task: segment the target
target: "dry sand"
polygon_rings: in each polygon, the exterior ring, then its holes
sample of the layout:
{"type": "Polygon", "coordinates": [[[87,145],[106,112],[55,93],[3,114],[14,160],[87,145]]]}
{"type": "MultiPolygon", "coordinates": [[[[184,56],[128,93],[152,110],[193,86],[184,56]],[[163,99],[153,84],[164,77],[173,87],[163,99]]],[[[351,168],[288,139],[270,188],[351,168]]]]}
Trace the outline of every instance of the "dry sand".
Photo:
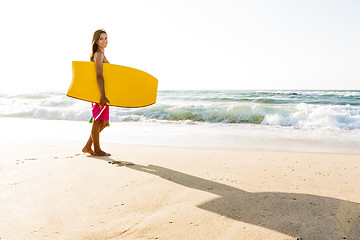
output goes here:
{"type": "Polygon", "coordinates": [[[37,140],[32,141],[1,140],[0,172],[0,240],[41,239],[185,239],[302,239],[306,240],[339,239],[360,239],[360,155],[283,152],[267,151],[251,151],[235,149],[206,149],[144,146],[103,143],[103,149],[111,153],[111,157],[93,157],[80,153],[83,143],[75,141],[37,140]]]}

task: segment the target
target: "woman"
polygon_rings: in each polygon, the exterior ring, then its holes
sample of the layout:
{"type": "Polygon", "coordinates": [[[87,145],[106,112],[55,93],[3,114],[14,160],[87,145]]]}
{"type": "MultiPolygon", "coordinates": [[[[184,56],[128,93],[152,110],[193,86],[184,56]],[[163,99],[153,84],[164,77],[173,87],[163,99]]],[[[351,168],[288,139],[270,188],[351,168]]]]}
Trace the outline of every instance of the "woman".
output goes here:
{"type": "Polygon", "coordinates": [[[82,151],[85,153],[88,153],[95,156],[110,156],[110,154],[105,152],[101,150],[100,146],[99,135],[102,130],[108,125],[109,119],[109,107],[106,103],[110,103],[106,97],[104,85],[103,70],[103,63],[109,63],[104,54],[104,51],[107,45],[108,41],[106,32],[101,29],[95,32],[93,36],[92,45],[92,51],[90,57],[90,61],[95,62],[96,73],[97,77],[97,82],[101,96],[100,99],[100,104],[96,103],[92,103],[92,115],[93,123],[91,133],[89,138],[85,146],[82,151]],[[92,150],[92,143],[94,146],[94,150],[92,150]]]}

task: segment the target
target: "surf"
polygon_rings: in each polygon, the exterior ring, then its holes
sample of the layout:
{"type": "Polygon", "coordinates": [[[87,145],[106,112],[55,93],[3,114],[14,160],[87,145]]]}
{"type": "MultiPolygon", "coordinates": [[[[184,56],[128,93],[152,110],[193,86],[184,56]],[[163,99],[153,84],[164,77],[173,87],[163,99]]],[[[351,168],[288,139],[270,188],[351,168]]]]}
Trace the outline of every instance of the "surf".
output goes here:
{"type": "MultiPolygon", "coordinates": [[[[336,129],[353,130],[360,129],[360,91],[322,91],[318,90],[308,91],[244,91],[224,90],[222,91],[159,91],[157,103],[143,108],[133,108],[111,107],[110,114],[110,120],[114,122],[150,122],[172,124],[225,124],[239,125],[246,124],[313,129],[336,129]]],[[[86,121],[91,117],[91,103],[66,97],[65,93],[55,92],[40,92],[42,93],[0,94],[0,117],[13,117],[43,119],[86,121]]]]}

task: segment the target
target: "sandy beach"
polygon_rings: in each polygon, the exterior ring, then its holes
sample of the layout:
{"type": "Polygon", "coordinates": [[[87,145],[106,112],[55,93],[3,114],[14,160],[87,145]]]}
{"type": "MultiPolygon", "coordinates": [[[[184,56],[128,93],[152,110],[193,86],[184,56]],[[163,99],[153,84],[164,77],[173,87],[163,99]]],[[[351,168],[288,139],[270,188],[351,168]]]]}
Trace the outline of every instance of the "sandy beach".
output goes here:
{"type": "Polygon", "coordinates": [[[2,1],[0,18],[2,34],[0,41],[2,48],[0,87],[0,222],[0,240],[360,240],[360,1],[270,1],[264,0],[192,1],[115,1],[2,1]],[[108,156],[97,157],[83,152],[108,156]]]}
{"type": "Polygon", "coordinates": [[[80,152],[83,142],[51,139],[1,139],[0,183],[0,240],[39,239],[225,239],[307,239],[360,239],[360,218],[359,155],[336,154],[234,149],[149,146],[112,143],[104,143],[102,148],[111,153],[112,157],[92,157],[80,152]]]}

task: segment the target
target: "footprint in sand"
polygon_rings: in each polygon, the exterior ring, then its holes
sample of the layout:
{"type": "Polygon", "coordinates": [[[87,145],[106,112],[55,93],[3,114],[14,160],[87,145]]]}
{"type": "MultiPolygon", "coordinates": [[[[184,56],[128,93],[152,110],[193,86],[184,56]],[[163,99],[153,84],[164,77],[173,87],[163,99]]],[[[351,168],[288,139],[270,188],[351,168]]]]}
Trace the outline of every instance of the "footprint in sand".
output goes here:
{"type": "Polygon", "coordinates": [[[73,156],[69,156],[65,158],[72,158],[82,155],[80,154],[76,154],[73,156]]]}
{"type": "Polygon", "coordinates": [[[121,166],[123,166],[136,165],[134,163],[128,162],[114,161],[108,161],[109,165],[110,164],[121,166]]]}
{"type": "Polygon", "coordinates": [[[125,166],[126,164],[120,161],[110,161],[107,163],[120,166],[125,166]]]}
{"type": "Polygon", "coordinates": [[[36,158],[25,158],[27,159],[20,160],[16,160],[16,163],[17,165],[21,163],[24,163],[24,161],[28,161],[39,160],[36,158]]]}

